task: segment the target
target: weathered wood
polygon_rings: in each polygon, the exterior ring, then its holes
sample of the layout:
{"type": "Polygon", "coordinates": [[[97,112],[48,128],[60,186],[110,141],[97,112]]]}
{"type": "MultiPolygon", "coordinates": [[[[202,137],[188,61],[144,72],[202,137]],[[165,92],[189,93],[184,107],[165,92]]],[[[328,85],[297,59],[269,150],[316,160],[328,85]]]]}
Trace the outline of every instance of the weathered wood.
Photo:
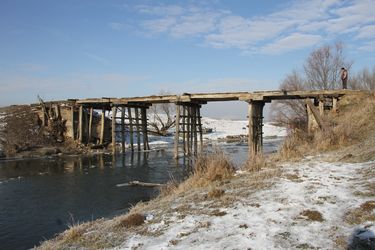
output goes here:
{"type": "Polygon", "coordinates": [[[125,124],[124,126],[125,122],[125,108],[123,107],[121,107],[121,143],[122,153],[126,152],[125,151],[125,124]]]}
{"type": "Polygon", "coordinates": [[[134,140],[133,136],[134,138],[133,129],[133,122],[131,109],[132,108],[128,107],[128,115],[129,125],[129,129],[130,141],[131,151],[134,151],[134,140]]]}
{"type": "Polygon", "coordinates": [[[313,113],[309,105],[306,105],[307,115],[307,126],[308,126],[307,130],[309,134],[313,133],[316,129],[319,129],[319,126],[315,118],[314,117],[313,113]]]}
{"type": "Polygon", "coordinates": [[[112,108],[112,122],[111,131],[112,137],[111,141],[112,149],[112,153],[115,154],[116,152],[116,118],[117,108],[118,107],[114,106],[112,108]]]}
{"type": "Polygon", "coordinates": [[[332,112],[336,113],[337,111],[337,106],[338,98],[334,97],[332,99],[332,112]]]}
{"type": "Polygon", "coordinates": [[[102,109],[101,120],[101,125],[100,140],[100,144],[103,144],[104,140],[105,126],[105,114],[106,110],[104,109],[102,109]]]}
{"type": "Polygon", "coordinates": [[[319,99],[319,112],[322,117],[324,114],[324,99],[319,99]]]}
{"type": "Polygon", "coordinates": [[[324,130],[327,129],[327,128],[322,119],[318,111],[315,107],[310,99],[306,99],[306,103],[309,107],[313,116],[319,127],[319,128],[324,130]]]}
{"type": "Polygon", "coordinates": [[[180,105],[176,104],[176,115],[175,130],[174,147],[174,158],[178,158],[179,150],[179,144],[180,126],[180,105]]]}
{"type": "Polygon", "coordinates": [[[121,187],[134,186],[138,186],[154,188],[155,187],[162,187],[166,185],[166,184],[155,183],[151,183],[138,181],[131,181],[127,183],[116,184],[117,187],[121,187]]]}
{"type": "Polygon", "coordinates": [[[193,151],[194,149],[194,154],[197,154],[198,152],[198,144],[197,140],[198,142],[197,129],[197,107],[193,107],[193,128],[194,142],[193,151]]]}
{"type": "Polygon", "coordinates": [[[185,106],[181,106],[181,107],[183,111],[183,124],[182,128],[183,138],[183,152],[185,156],[187,154],[186,145],[187,141],[186,143],[186,131],[187,133],[186,128],[187,127],[186,120],[186,108],[185,106]]]}
{"type": "Polygon", "coordinates": [[[71,137],[74,141],[76,139],[75,134],[76,136],[75,123],[74,107],[75,106],[71,106],[70,114],[71,118],[71,137]]]}
{"type": "Polygon", "coordinates": [[[203,132],[201,119],[200,110],[200,105],[197,110],[198,124],[199,133],[200,141],[200,149],[198,150],[202,151],[203,149],[203,132]]]}
{"type": "Polygon", "coordinates": [[[141,148],[140,145],[140,128],[139,117],[138,108],[134,108],[135,112],[135,119],[136,125],[137,141],[137,148],[139,152],[141,148]]]}
{"type": "Polygon", "coordinates": [[[186,137],[187,135],[186,142],[186,151],[187,155],[190,155],[191,151],[190,149],[191,143],[191,139],[190,141],[191,135],[191,111],[189,106],[186,106],[187,112],[187,122],[186,137]]]}
{"type": "Polygon", "coordinates": [[[143,142],[143,146],[144,150],[149,150],[148,138],[147,127],[147,113],[146,108],[141,108],[142,127],[143,142]]]}
{"type": "Polygon", "coordinates": [[[80,106],[79,109],[79,142],[81,142],[82,144],[83,140],[83,106],[80,106]]]}
{"type": "Polygon", "coordinates": [[[250,101],[249,104],[249,109],[248,113],[249,121],[249,133],[248,137],[249,151],[250,157],[254,157],[259,154],[262,154],[263,136],[262,128],[263,126],[263,108],[265,103],[260,101],[250,101]]]}
{"type": "Polygon", "coordinates": [[[93,117],[93,109],[94,108],[90,107],[89,112],[89,118],[88,133],[88,142],[89,144],[92,140],[92,133],[93,117]]]}

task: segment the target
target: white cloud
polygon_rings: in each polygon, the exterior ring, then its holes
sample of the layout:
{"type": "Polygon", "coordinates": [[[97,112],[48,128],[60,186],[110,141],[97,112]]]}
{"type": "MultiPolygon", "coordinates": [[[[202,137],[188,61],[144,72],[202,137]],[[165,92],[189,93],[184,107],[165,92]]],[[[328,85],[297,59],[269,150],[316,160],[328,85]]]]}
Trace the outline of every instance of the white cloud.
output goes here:
{"type": "Polygon", "coordinates": [[[265,46],[260,49],[262,53],[269,54],[279,54],[287,52],[312,46],[316,44],[322,40],[322,37],[318,35],[314,35],[304,34],[295,33],[290,35],[265,46]]]}
{"type": "Polygon", "coordinates": [[[366,43],[360,47],[359,48],[360,51],[371,52],[375,52],[375,42],[373,41],[371,41],[366,43]]]}
{"type": "Polygon", "coordinates": [[[359,31],[357,36],[355,37],[358,39],[363,39],[361,38],[368,39],[375,38],[375,25],[367,25],[369,26],[362,27],[359,31]]]}
{"type": "MultiPolygon", "coordinates": [[[[228,10],[217,9],[210,5],[195,4],[165,5],[138,5],[134,7],[143,20],[138,24],[145,34],[165,34],[171,37],[179,39],[195,37],[200,40],[199,44],[204,43],[207,47],[220,48],[236,48],[244,52],[281,53],[313,45],[323,39],[334,39],[343,34],[351,38],[362,39],[373,38],[373,23],[375,19],[373,12],[375,8],[375,0],[351,0],[347,1],[333,0],[296,1],[285,2],[275,11],[268,14],[256,16],[245,16],[237,15],[228,10]],[[287,45],[291,41],[293,45],[287,45]],[[285,37],[280,40],[280,36],[285,37]]],[[[113,29],[120,28],[120,24],[112,23],[113,29]]]]}

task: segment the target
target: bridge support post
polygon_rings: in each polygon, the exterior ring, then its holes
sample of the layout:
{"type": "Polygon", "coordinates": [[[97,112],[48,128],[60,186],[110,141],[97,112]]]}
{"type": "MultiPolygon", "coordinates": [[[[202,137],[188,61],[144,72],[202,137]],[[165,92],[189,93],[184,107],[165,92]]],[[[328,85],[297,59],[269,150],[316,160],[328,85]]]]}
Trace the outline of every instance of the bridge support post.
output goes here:
{"type": "Polygon", "coordinates": [[[202,126],[201,121],[200,111],[201,105],[196,103],[176,103],[176,129],[174,141],[174,157],[177,158],[179,157],[179,140],[181,133],[183,138],[182,146],[184,155],[198,154],[198,136],[200,141],[199,145],[199,149],[202,150],[203,146],[202,126]]]}
{"type": "Polygon", "coordinates": [[[265,102],[261,101],[252,101],[252,100],[248,102],[249,104],[248,110],[249,128],[248,143],[249,147],[249,151],[250,157],[254,157],[260,153],[261,155],[262,153],[263,139],[263,108],[265,104],[265,102]]]}
{"type": "Polygon", "coordinates": [[[111,131],[112,137],[111,141],[112,147],[112,152],[114,156],[116,153],[116,118],[117,108],[118,107],[114,106],[112,108],[112,122],[111,131]]]}

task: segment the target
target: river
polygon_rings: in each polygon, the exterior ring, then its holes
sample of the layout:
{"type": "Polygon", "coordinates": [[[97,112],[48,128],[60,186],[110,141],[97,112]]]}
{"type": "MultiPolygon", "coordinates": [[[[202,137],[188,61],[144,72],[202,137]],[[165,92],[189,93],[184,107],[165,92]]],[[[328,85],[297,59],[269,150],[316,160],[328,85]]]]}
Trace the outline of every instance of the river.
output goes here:
{"type": "MultiPolygon", "coordinates": [[[[27,249],[37,245],[42,241],[50,238],[66,229],[72,224],[93,220],[104,217],[109,218],[127,211],[129,207],[140,201],[146,201],[158,194],[156,189],[141,187],[119,187],[115,185],[136,180],[157,183],[166,183],[172,176],[177,179],[183,179],[188,172],[190,159],[182,158],[177,161],[173,158],[173,148],[167,147],[145,153],[141,152],[119,154],[114,157],[110,154],[100,154],[89,156],[72,156],[35,159],[6,160],[0,161],[0,249],[27,249]]],[[[228,154],[237,166],[246,160],[248,149],[246,143],[224,144],[217,145],[228,154]]],[[[282,139],[273,140],[265,140],[264,149],[265,153],[276,151],[282,139]]],[[[206,150],[210,150],[216,146],[209,145],[206,150]]]]}

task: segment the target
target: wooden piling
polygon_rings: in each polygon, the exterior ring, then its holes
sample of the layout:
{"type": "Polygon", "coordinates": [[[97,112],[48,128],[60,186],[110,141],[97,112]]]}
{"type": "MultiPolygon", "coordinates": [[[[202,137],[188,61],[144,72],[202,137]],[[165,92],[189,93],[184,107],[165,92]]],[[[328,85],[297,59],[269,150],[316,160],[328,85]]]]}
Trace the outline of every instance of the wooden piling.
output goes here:
{"type": "Polygon", "coordinates": [[[332,99],[332,112],[336,113],[337,111],[337,106],[338,98],[334,97],[332,99]]]}
{"type": "Polygon", "coordinates": [[[105,111],[106,111],[103,107],[101,117],[101,125],[100,140],[100,144],[103,144],[104,142],[105,125],[105,111]]]}
{"type": "Polygon", "coordinates": [[[88,132],[88,140],[87,138],[88,143],[91,143],[92,139],[92,132],[93,116],[93,107],[90,107],[89,112],[89,117],[88,132]]]}
{"type": "Polygon", "coordinates": [[[197,106],[193,106],[195,107],[192,107],[193,113],[193,123],[192,121],[193,127],[193,136],[194,138],[193,142],[194,140],[193,150],[194,154],[197,154],[198,150],[198,146],[197,139],[198,139],[197,132],[197,108],[198,110],[197,106]]]}
{"type": "Polygon", "coordinates": [[[121,107],[121,143],[122,153],[125,153],[125,107],[121,107]]]}
{"type": "Polygon", "coordinates": [[[201,115],[200,110],[201,107],[200,104],[197,110],[198,122],[199,135],[200,141],[200,151],[204,150],[203,149],[203,132],[201,119],[201,115]]]}
{"type": "Polygon", "coordinates": [[[185,156],[187,151],[186,148],[186,108],[183,104],[181,107],[183,112],[182,119],[182,130],[183,142],[182,146],[183,144],[183,152],[185,156]]]}
{"type": "Polygon", "coordinates": [[[250,157],[254,157],[257,155],[262,153],[263,137],[263,130],[262,132],[263,124],[263,108],[265,103],[262,101],[250,101],[249,104],[248,116],[249,122],[249,134],[248,139],[249,151],[250,157]]]}
{"type": "Polygon", "coordinates": [[[137,148],[139,152],[141,150],[140,143],[140,130],[139,115],[138,109],[137,107],[133,108],[135,109],[135,119],[136,125],[137,141],[137,148]]]}
{"type": "MultiPolygon", "coordinates": [[[[71,112],[70,110],[71,120],[71,137],[74,141],[76,139],[75,134],[76,136],[75,123],[74,107],[75,106],[71,106],[71,112]]],[[[45,117],[45,114],[44,115],[45,117]]]]}
{"type": "Polygon", "coordinates": [[[142,126],[143,142],[143,146],[144,150],[149,150],[148,138],[147,127],[147,109],[144,107],[142,107],[141,110],[142,126]]]}
{"type": "Polygon", "coordinates": [[[179,142],[180,124],[180,105],[176,104],[176,112],[175,129],[174,147],[174,158],[176,158],[177,160],[179,151],[178,149],[179,147],[179,142]]]}
{"type": "Polygon", "coordinates": [[[131,151],[134,151],[134,140],[133,135],[134,137],[133,130],[133,123],[132,116],[131,107],[128,107],[128,115],[129,125],[129,129],[130,141],[131,151]]]}
{"type": "Polygon", "coordinates": [[[117,108],[118,107],[114,106],[112,108],[112,124],[111,128],[112,138],[111,142],[112,144],[112,153],[115,154],[116,152],[116,118],[117,108]]]}
{"type": "Polygon", "coordinates": [[[82,143],[83,141],[83,106],[80,106],[79,109],[79,142],[82,143]]]}

